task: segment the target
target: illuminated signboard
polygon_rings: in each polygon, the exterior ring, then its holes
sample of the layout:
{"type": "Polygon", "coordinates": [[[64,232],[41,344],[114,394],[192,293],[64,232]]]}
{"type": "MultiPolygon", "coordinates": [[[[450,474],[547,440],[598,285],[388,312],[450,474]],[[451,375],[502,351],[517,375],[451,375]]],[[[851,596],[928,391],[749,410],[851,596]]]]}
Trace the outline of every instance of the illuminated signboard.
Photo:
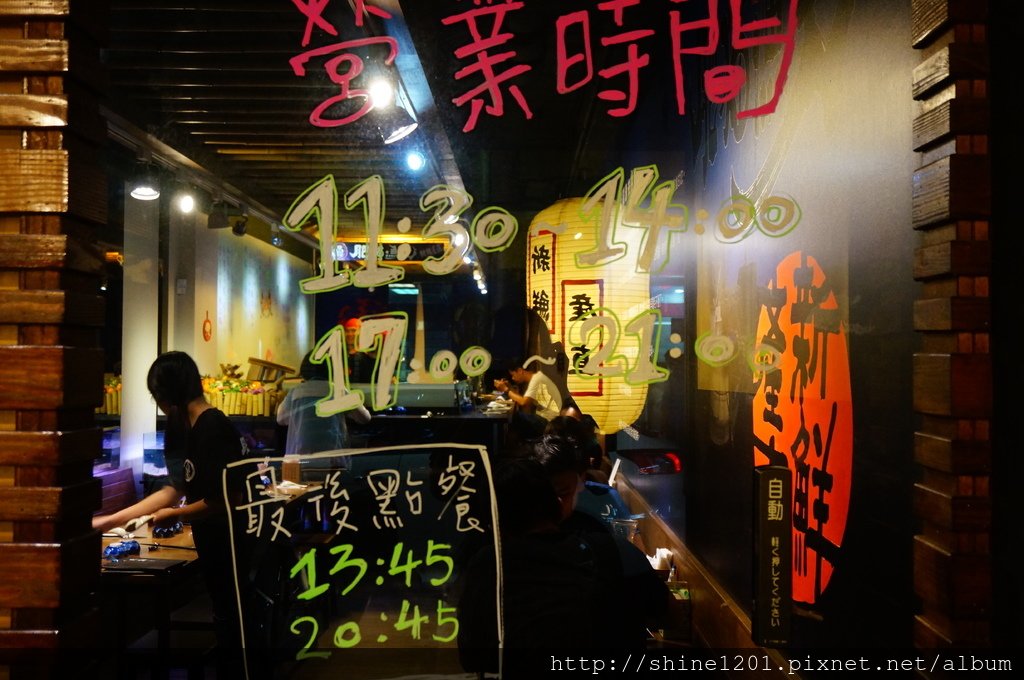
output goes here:
{"type": "MultiPolygon", "coordinates": [[[[441,257],[445,252],[446,244],[442,242],[409,242],[393,243],[389,242],[377,244],[377,261],[402,262],[421,262],[428,259],[441,257]]],[[[355,241],[340,241],[335,244],[335,260],[341,262],[361,262],[367,260],[367,243],[355,241]]]]}

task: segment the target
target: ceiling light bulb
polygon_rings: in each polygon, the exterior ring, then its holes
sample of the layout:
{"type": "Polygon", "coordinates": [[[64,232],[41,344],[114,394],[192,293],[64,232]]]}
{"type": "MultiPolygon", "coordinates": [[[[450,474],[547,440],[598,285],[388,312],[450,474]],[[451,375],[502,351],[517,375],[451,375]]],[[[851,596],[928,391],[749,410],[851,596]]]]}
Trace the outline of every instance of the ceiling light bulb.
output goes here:
{"type": "Polygon", "coordinates": [[[369,91],[370,98],[374,108],[382,108],[390,105],[394,100],[394,90],[390,83],[382,78],[374,81],[370,84],[369,91]]]}
{"type": "Polygon", "coordinates": [[[423,168],[426,162],[424,156],[417,151],[412,151],[406,157],[407,166],[410,170],[417,171],[423,168]]]}
{"type": "Polygon", "coordinates": [[[139,200],[149,201],[159,198],[160,194],[158,190],[149,184],[140,184],[131,191],[131,196],[139,200]]]}
{"type": "Polygon", "coordinates": [[[138,200],[150,201],[159,198],[160,194],[156,174],[152,166],[149,162],[141,161],[137,163],[134,185],[129,195],[138,200]]]}
{"type": "Polygon", "coordinates": [[[181,212],[187,214],[192,212],[195,206],[195,200],[191,193],[182,193],[178,201],[178,205],[181,212]]]}

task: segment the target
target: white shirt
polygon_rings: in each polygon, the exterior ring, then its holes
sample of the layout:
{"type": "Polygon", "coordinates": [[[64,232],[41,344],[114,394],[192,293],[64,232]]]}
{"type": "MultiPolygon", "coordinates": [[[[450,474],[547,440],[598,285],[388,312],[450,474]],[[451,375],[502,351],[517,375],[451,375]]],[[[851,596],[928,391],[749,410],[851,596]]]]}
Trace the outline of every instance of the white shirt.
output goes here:
{"type": "Polygon", "coordinates": [[[531,377],[523,396],[527,398],[532,398],[537,404],[535,413],[549,421],[559,415],[562,403],[560,392],[552,380],[538,370],[531,377]]]}
{"type": "Polygon", "coordinates": [[[344,448],[348,445],[347,426],[345,420],[345,414],[357,422],[365,423],[369,421],[370,415],[362,405],[354,411],[323,417],[316,415],[316,402],[328,395],[330,386],[326,380],[308,380],[297,385],[288,392],[277,410],[277,422],[288,427],[286,446],[285,451],[286,455],[314,453],[344,448]]]}

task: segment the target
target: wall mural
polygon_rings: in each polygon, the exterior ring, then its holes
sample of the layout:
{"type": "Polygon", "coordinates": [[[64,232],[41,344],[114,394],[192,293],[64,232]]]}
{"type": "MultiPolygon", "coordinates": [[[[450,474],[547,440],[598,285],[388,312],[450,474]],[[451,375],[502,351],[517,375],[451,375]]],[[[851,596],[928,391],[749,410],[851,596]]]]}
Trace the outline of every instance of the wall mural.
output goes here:
{"type": "Polygon", "coordinates": [[[309,315],[307,300],[294,286],[294,281],[302,277],[309,269],[303,262],[270,245],[251,239],[245,242],[230,233],[218,234],[217,243],[218,268],[216,290],[203,292],[216,298],[216,311],[206,312],[211,321],[210,336],[216,345],[217,356],[231,363],[243,365],[251,357],[273,360],[291,361],[296,365],[312,341],[308,323],[304,321],[309,315]],[[281,281],[287,281],[290,285],[282,286],[281,281]]]}

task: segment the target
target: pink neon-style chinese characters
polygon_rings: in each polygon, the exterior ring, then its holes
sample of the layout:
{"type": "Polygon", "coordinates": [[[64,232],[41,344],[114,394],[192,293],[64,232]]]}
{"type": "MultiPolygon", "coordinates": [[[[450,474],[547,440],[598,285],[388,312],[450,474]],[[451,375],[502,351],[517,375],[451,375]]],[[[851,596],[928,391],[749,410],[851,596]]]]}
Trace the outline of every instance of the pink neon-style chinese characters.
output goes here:
{"type": "Polygon", "coordinates": [[[364,15],[371,15],[383,19],[391,19],[392,15],[384,10],[370,4],[365,0],[354,0],[355,21],[355,25],[361,27],[364,21],[364,15]]]}
{"type": "MultiPolygon", "coordinates": [[[[773,113],[782,94],[794,52],[799,0],[789,0],[784,22],[778,16],[743,22],[744,0],[729,0],[731,25],[730,44],[733,49],[739,50],[773,44],[781,45],[781,56],[771,98],[766,102],[737,112],[737,118],[748,118],[773,113]]],[[[707,17],[683,22],[680,11],[669,11],[676,94],[678,112],[682,115],[686,113],[685,76],[685,55],[713,55],[719,47],[720,30],[718,16],[718,0],[706,0],[707,17]]],[[[721,65],[704,71],[703,83],[706,96],[714,103],[725,103],[738,97],[747,81],[746,68],[736,65],[721,65]]]]}
{"type": "Polygon", "coordinates": [[[339,85],[339,93],[326,99],[314,108],[309,117],[310,123],[318,127],[336,127],[348,124],[360,118],[372,109],[372,104],[368,90],[361,88],[351,88],[352,82],[362,73],[364,66],[363,57],[347,50],[373,45],[382,44],[390,48],[384,63],[391,64],[397,55],[398,51],[397,41],[392,37],[380,36],[336,43],[313,49],[292,57],[289,62],[295,74],[300,77],[306,74],[306,63],[312,58],[340,52],[337,56],[327,59],[324,66],[331,81],[339,85]],[[337,118],[328,117],[327,112],[334,106],[342,102],[360,98],[362,102],[357,110],[337,118]]]}
{"type": "MultiPolygon", "coordinates": [[[[578,11],[560,17],[556,20],[557,90],[561,95],[576,89],[590,81],[593,75],[590,16],[587,11],[578,11]],[[579,31],[582,53],[568,56],[567,39],[570,30],[579,31]],[[584,68],[583,73],[570,85],[567,80],[570,70],[581,63],[584,68]]],[[[601,37],[600,42],[603,47],[626,46],[626,57],[623,62],[600,70],[597,75],[607,80],[623,75],[627,76],[624,89],[604,89],[597,93],[598,98],[611,102],[625,102],[622,106],[607,110],[612,117],[622,117],[630,114],[635,110],[639,89],[639,70],[650,63],[650,55],[640,53],[638,41],[655,35],[654,29],[636,29],[601,37]]],[[[612,12],[615,26],[622,27],[624,22],[624,10],[639,5],[639,0],[610,0],[597,4],[599,10],[612,12]]]]}
{"type": "Polygon", "coordinates": [[[593,64],[590,37],[590,29],[589,14],[585,11],[580,11],[561,16],[556,21],[556,29],[557,43],[556,47],[557,69],[556,87],[559,94],[565,94],[581,87],[590,81],[593,75],[593,64]],[[578,27],[582,34],[580,41],[582,52],[571,56],[567,54],[566,39],[569,29],[578,27]],[[585,71],[571,84],[566,81],[571,69],[581,63],[585,71]]]}
{"type": "Polygon", "coordinates": [[[506,45],[514,36],[509,32],[502,32],[502,25],[509,12],[521,9],[524,5],[523,1],[507,0],[473,0],[476,8],[443,18],[441,23],[447,26],[464,23],[471,37],[470,43],[455,50],[454,55],[459,59],[473,59],[472,63],[458,70],[455,74],[456,81],[472,76],[479,77],[483,82],[453,99],[453,103],[459,107],[470,103],[470,113],[462,131],[467,132],[474,130],[482,111],[496,117],[504,116],[504,87],[519,106],[527,119],[531,119],[533,114],[521,89],[512,80],[531,70],[531,66],[524,64],[506,65],[518,55],[515,49],[496,53],[491,51],[506,45]]]}
{"type": "Polygon", "coordinates": [[[292,2],[307,19],[302,42],[303,47],[307,46],[311,40],[313,28],[318,28],[333,36],[337,36],[338,32],[336,28],[322,16],[323,12],[330,0],[292,0],[292,2]]]}

